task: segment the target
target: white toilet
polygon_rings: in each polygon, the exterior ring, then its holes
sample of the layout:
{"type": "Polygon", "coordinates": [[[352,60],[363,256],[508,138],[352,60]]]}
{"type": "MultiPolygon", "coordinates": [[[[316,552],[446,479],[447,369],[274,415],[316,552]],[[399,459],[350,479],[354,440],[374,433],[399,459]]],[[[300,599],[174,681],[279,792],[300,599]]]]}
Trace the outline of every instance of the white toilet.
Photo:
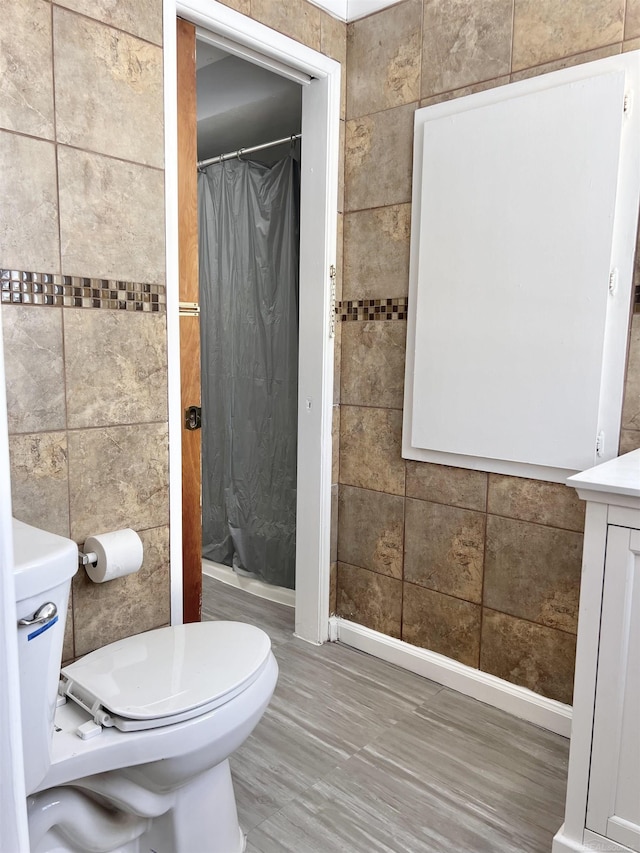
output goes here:
{"type": "Polygon", "coordinates": [[[232,622],[207,622],[157,629],[106,646],[60,670],[66,612],[71,580],[79,563],[76,543],[14,520],[15,575],[25,771],[32,853],[63,851],[117,851],[121,853],[233,853],[244,850],[245,838],[239,827],[228,757],[244,742],[264,713],[277,682],[278,670],[267,634],[252,625],[232,622]]]}

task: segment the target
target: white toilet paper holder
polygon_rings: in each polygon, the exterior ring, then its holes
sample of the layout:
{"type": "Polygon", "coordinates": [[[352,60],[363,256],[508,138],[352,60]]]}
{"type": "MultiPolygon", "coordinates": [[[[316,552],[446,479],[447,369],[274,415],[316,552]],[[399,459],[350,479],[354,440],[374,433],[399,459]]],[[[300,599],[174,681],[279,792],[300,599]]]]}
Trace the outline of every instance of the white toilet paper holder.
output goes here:
{"type": "Polygon", "coordinates": [[[80,565],[85,566],[89,564],[96,566],[98,558],[96,553],[94,552],[85,553],[79,550],[78,556],[80,565]]]}

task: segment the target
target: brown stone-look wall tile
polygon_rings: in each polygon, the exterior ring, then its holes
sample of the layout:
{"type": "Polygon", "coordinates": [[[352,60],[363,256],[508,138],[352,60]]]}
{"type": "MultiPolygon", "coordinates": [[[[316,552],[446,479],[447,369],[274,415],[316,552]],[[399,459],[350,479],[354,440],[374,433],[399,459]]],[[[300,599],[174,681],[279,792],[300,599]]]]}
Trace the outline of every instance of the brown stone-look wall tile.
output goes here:
{"type": "Polygon", "coordinates": [[[342,405],[340,416],[340,483],[400,495],[404,495],[405,485],[405,466],[401,454],[401,441],[402,413],[397,410],[348,406],[342,405]]]}
{"type": "Polygon", "coordinates": [[[337,563],[332,563],[330,567],[330,578],[329,601],[329,615],[332,616],[336,614],[337,608],[337,563]]]}
{"type": "Polygon", "coordinates": [[[94,0],[56,0],[57,5],[66,7],[94,19],[157,44],[161,46],[163,33],[162,12],[162,3],[155,0],[94,0]]]}
{"type": "Polygon", "coordinates": [[[529,67],[520,71],[515,72],[511,76],[511,82],[516,82],[571,67],[577,66],[582,64],[599,60],[617,54],[621,53],[621,46],[619,42],[601,47],[585,52],[569,56],[533,67],[529,67]]]}
{"type": "Polygon", "coordinates": [[[408,293],[411,216],[411,205],[407,203],[346,214],[344,224],[345,245],[344,254],[344,274],[343,299],[350,300],[369,298],[407,297],[408,293]]]}
{"type": "Polygon", "coordinates": [[[12,513],[18,519],[34,526],[65,537],[69,537],[69,506],[67,440],[66,432],[43,432],[39,433],[9,436],[11,479],[12,513]]]}
{"type": "Polygon", "coordinates": [[[624,40],[628,40],[640,37],[640,0],[626,0],[625,15],[624,40]]]}
{"type": "Polygon", "coordinates": [[[341,102],[340,117],[344,120],[346,113],[347,71],[347,24],[325,12],[321,19],[321,52],[341,63],[341,102]]]}
{"type": "Polygon", "coordinates": [[[469,666],[478,668],[479,662],[481,609],[478,605],[456,599],[428,589],[405,582],[403,592],[402,639],[411,644],[432,650],[469,666]]]}
{"type": "Polygon", "coordinates": [[[340,562],[338,566],[337,593],[337,615],[392,637],[400,638],[401,630],[402,600],[402,584],[400,580],[382,575],[365,569],[340,562]]]}
{"type": "Polygon", "coordinates": [[[43,310],[32,306],[12,305],[2,305],[1,316],[4,342],[5,370],[9,433],[24,433],[65,429],[65,385],[63,363],[62,309],[54,308],[43,310]]]}
{"type": "Polygon", "coordinates": [[[342,562],[368,569],[393,577],[402,579],[404,503],[403,497],[342,485],[340,489],[339,500],[338,559],[342,562]]]}
{"type": "Polygon", "coordinates": [[[555,0],[515,0],[514,35],[512,67],[514,71],[585,51],[623,40],[623,19],[625,0],[564,0],[560,3],[555,0]]]}
{"type": "Polygon", "coordinates": [[[513,9],[513,0],[424,0],[423,52],[422,57],[422,98],[442,92],[459,88],[508,73],[510,68],[513,9]]]}
{"type": "Polygon", "coordinates": [[[336,302],[342,301],[343,287],[344,250],[344,214],[338,212],[337,220],[336,255],[336,302]]]}
{"type": "Polygon", "coordinates": [[[161,48],[105,25],[54,6],[54,44],[57,140],[65,144],[161,168],[164,160],[163,117],[163,72],[161,48]]]}
{"type": "Polygon", "coordinates": [[[624,454],[640,448],[640,430],[627,430],[623,429],[620,436],[619,455],[623,455],[624,454]]]}
{"type": "Polygon", "coordinates": [[[169,603],[169,528],[165,526],[138,531],[143,543],[144,557],[141,569],[136,573],[97,585],[91,581],[82,567],[73,579],[75,653],[78,657],[116,640],[165,625],[170,620],[169,603]]]}
{"type": "Polygon", "coordinates": [[[332,478],[331,483],[339,483],[339,458],[340,436],[340,406],[335,404],[332,408],[332,478]]]}
{"type": "Polygon", "coordinates": [[[251,16],[256,20],[318,51],[321,49],[321,27],[322,11],[316,6],[303,0],[289,0],[285,3],[280,0],[251,0],[251,16]]]}
{"type": "Polygon", "coordinates": [[[507,74],[496,78],[445,92],[442,92],[436,95],[421,99],[420,104],[421,108],[445,102],[469,95],[485,91],[505,85],[509,83],[511,79],[511,75],[507,74]]]}
{"type": "Polygon", "coordinates": [[[575,636],[504,614],[485,609],[483,614],[481,656],[480,665],[482,670],[561,702],[570,703],[572,699],[575,653],[575,636]]]}
{"type": "Polygon", "coordinates": [[[640,430],[640,314],[633,314],[631,325],[627,371],[625,383],[624,401],[622,413],[622,428],[628,430],[640,430]]]}
{"type": "Polygon", "coordinates": [[[60,224],[62,249],[62,272],[66,274],[163,284],[165,277],[164,214],[164,181],[162,172],[155,169],[65,147],[58,146],[60,193],[60,224]]]}
{"type": "Polygon", "coordinates": [[[578,610],[583,536],[579,533],[489,515],[487,522],[487,535],[484,580],[484,605],[495,610],[568,632],[576,633],[578,610]]]}
{"type": "Polygon", "coordinates": [[[489,473],[488,506],[488,513],[580,532],[584,530],[585,503],[579,499],[575,490],[561,483],[554,483],[489,473]]]}
{"type": "Polygon", "coordinates": [[[479,604],[482,598],[483,564],[486,516],[482,513],[435,503],[406,498],[404,579],[436,591],[479,604]]]}
{"type": "Polygon", "coordinates": [[[345,210],[345,185],[346,163],[346,124],[345,120],[341,120],[339,124],[339,153],[338,176],[338,212],[342,214],[345,210]]]}
{"type": "Polygon", "coordinates": [[[339,515],[338,494],[338,484],[331,485],[331,519],[330,542],[330,562],[333,563],[337,562],[338,556],[338,519],[339,515]]]}
{"type": "MultiPolygon", "coordinates": [[[[321,14],[321,52],[337,61],[346,66],[347,53],[347,26],[345,22],[327,13],[321,14]]],[[[346,67],[342,70],[345,77],[346,67]]]]}
{"type": "Polygon", "coordinates": [[[168,440],[166,424],[145,424],[69,431],[69,464],[71,536],[78,543],[93,534],[129,527],[137,530],[166,525],[168,521],[168,440]]]}
{"type": "Polygon", "coordinates": [[[0,127],[51,140],[54,135],[52,66],[51,59],[51,4],[42,0],[22,0],[2,4],[2,26],[0,30],[0,56],[2,60],[2,71],[0,75],[0,127]],[[37,57],[37,73],[34,73],[34,61],[37,57]]]}
{"type": "Polygon", "coordinates": [[[345,323],[342,334],[341,397],[342,404],[402,409],[403,401],[406,338],[406,321],[368,321],[345,323]]]}
{"type": "Polygon", "coordinates": [[[632,39],[627,41],[623,42],[622,51],[626,52],[640,49],[640,37],[632,39]]]}
{"type": "Polygon", "coordinates": [[[413,120],[416,104],[412,103],[346,122],[345,178],[346,210],[351,211],[409,202],[411,197],[412,156],[413,146],[413,120]]]}
{"type": "Polygon", "coordinates": [[[55,156],[55,146],[49,142],[0,131],[0,173],[2,177],[2,195],[3,203],[0,207],[0,233],[2,237],[2,267],[6,269],[29,270],[37,272],[56,273],[60,271],[60,247],[58,233],[58,207],[55,156]]]}
{"type": "Polygon", "coordinates": [[[419,100],[420,94],[421,37],[422,21],[422,0],[407,1],[351,23],[347,27],[347,118],[354,118],[419,100]]]}
{"type": "Polygon", "coordinates": [[[251,0],[220,0],[223,4],[245,15],[250,16],[250,12],[251,0]]]}
{"type": "Polygon", "coordinates": [[[67,407],[69,428],[92,427],[167,420],[167,369],[165,316],[119,311],[88,311],[81,309],[69,309],[64,312],[64,336],[67,385],[67,407]]]}
{"type": "Polygon", "coordinates": [[[484,512],[486,508],[487,483],[488,475],[484,472],[429,463],[407,460],[407,468],[406,495],[410,497],[484,512]]]}

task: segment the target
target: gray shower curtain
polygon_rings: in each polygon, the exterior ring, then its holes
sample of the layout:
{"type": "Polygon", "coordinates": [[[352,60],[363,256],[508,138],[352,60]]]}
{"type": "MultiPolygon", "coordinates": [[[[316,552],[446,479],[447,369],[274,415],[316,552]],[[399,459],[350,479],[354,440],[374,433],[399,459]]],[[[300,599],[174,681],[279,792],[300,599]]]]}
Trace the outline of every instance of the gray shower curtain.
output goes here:
{"type": "Polygon", "coordinates": [[[271,584],[293,588],[295,568],[297,414],[299,207],[299,165],[291,156],[270,167],[251,161],[232,160],[210,166],[198,176],[202,388],[203,556],[234,567],[238,572],[252,574],[271,584]]]}

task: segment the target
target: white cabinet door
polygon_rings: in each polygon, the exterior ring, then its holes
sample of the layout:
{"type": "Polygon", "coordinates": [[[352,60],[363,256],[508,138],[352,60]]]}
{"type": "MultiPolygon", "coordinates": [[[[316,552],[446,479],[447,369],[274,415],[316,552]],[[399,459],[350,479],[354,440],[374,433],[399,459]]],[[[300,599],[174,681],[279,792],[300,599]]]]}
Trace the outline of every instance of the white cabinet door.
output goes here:
{"type": "Polygon", "coordinates": [[[640,851],[640,531],[610,525],[608,531],[598,665],[591,769],[586,823],[588,828],[633,850],[640,851]]]}

